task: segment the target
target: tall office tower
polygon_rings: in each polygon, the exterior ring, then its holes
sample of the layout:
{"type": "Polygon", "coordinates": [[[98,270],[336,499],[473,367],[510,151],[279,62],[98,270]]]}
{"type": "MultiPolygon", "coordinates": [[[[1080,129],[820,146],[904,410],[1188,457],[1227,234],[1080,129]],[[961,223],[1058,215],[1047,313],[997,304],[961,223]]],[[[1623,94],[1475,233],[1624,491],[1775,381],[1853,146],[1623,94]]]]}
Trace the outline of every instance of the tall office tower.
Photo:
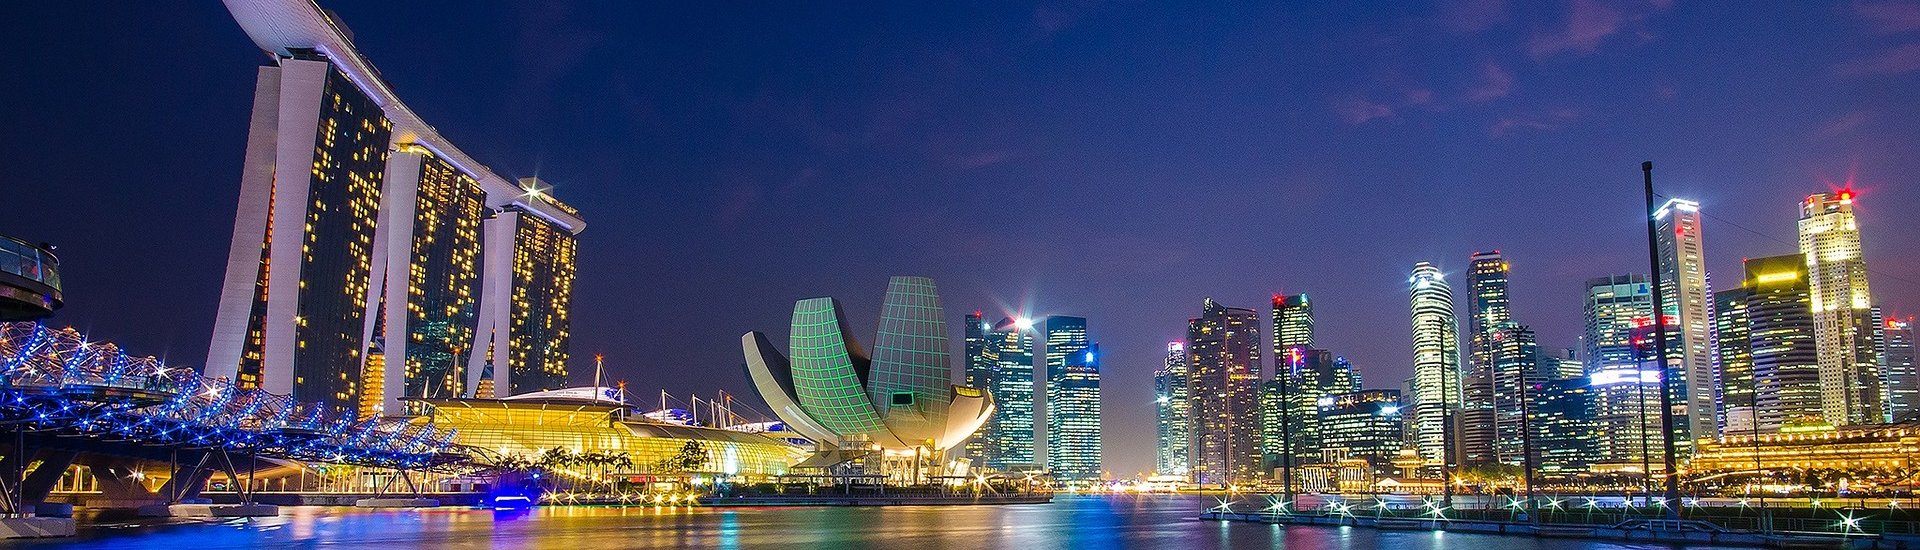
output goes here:
{"type": "Polygon", "coordinates": [[[1260,377],[1260,359],[1259,316],[1252,309],[1225,307],[1208,297],[1203,303],[1201,316],[1190,320],[1188,327],[1191,411],[1195,419],[1192,455],[1196,483],[1222,485],[1252,481],[1260,477],[1261,457],[1257,394],[1260,377]]]}
{"type": "Polygon", "coordinates": [[[1291,467],[1322,462],[1321,442],[1317,411],[1320,401],[1328,395],[1361,391],[1349,363],[1336,357],[1329,351],[1295,346],[1284,350],[1276,359],[1276,377],[1263,383],[1260,397],[1262,452],[1268,472],[1288,465],[1287,456],[1291,452],[1291,467]]]}
{"type": "Polygon", "coordinates": [[[1098,344],[1089,344],[1065,358],[1058,376],[1050,376],[1048,383],[1049,402],[1048,413],[1048,469],[1056,479],[1071,481],[1096,481],[1102,479],[1102,418],[1100,396],[1100,356],[1098,344]]]}
{"type": "Polygon", "coordinates": [[[1320,449],[1319,463],[1334,463],[1347,460],[1365,460],[1376,478],[1395,475],[1392,464],[1403,446],[1405,424],[1400,405],[1401,393],[1396,390],[1365,390],[1329,394],[1316,400],[1316,423],[1319,427],[1320,449]]]}
{"type": "Polygon", "coordinates": [[[1188,363],[1185,341],[1176,341],[1167,343],[1167,356],[1163,367],[1156,372],[1156,402],[1158,417],[1158,439],[1156,469],[1157,474],[1185,477],[1189,475],[1189,449],[1191,442],[1191,429],[1194,422],[1190,413],[1191,403],[1188,388],[1188,363]]]}
{"type": "Polygon", "coordinates": [[[1416,263],[1409,281],[1412,329],[1414,374],[1412,386],[1413,424],[1410,436],[1414,439],[1419,456],[1426,462],[1426,469],[1433,471],[1458,463],[1458,441],[1448,442],[1458,422],[1453,420],[1461,406],[1460,353],[1457,323],[1454,314],[1451,290],[1440,270],[1429,262],[1416,263]]]}
{"type": "Polygon", "coordinates": [[[1543,377],[1547,379],[1563,379],[1584,376],[1585,369],[1579,360],[1575,358],[1576,352],[1572,349],[1565,349],[1563,355],[1542,349],[1538,359],[1539,367],[1543,377]]]}
{"type": "Polygon", "coordinates": [[[381,399],[395,405],[400,397],[453,398],[467,395],[469,350],[474,341],[478,306],[482,221],[491,212],[485,207],[486,195],[475,178],[419,144],[403,144],[390,154],[386,169],[388,192],[384,194],[376,237],[373,274],[366,309],[381,312],[380,323],[367,319],[366,335],[382,337],[388,353],[403,363],[388,374],[383,387],[393,388],[381,399]]]}
{"type": "Polygon", "coordinates": [[[1884,321],[1884,344],[1881,364],[1887,390],[1888,416],[1891,422],[1905,422],[1920,416],[1920,370],[1916,370],[1914,344],[1915,338],[1913,316],[1903,319],[1889,318],[1884,321]]]}
{"type": "Polygon", "coordinates": [[[1312,347],[1314,340],[1314,324],[1312,304],[1306,294],[1275,295],[1272,302],[1274,325],[1274,344],[1273,351],[1276,357],[1285,350],[1294,347],[1312,347]]]}
{"type": "Polygon", "coordinates": [[[1873,341],[1872,306],[1858,225],[1853,213],[1853,194],[1849,189],[1836,192],[1812,194],[1802,204],[1798,227],[1800,250],[1806,261],[1816,335],[1823,417],[1835,427],[1880,422],[1883,410],[1875,345],[1873,341]]]}
{"type": "MultiPolygon", "coordinates": [[[[576,273],[577,229],[561,223],[567,219],[547,212],[577,215],[577,211],[547,195],[545,183],[533,178],[523,178],[520,185],[527,191],[483,224],[485,267],[481,313],[469,374],[488,370],[482,360],[506,358],[506,369],[493,368],[496,388],[507,388],[507,395],[562,388],[567,385],[572,294],[576,273]]],[[[468,387],[479,385],[475,379],[468,387]]]]}
{"type": "Polygon", "coordinates": [[[1584,376],[1543,381],[1534,385],[1528,396],[1533,403],[1529,413],[1529,429],[1533,432],[1537,468],[1541,476],[1548,478],[1560,478],[1586,472],[1597,451],[1600,436],[1593,418],[1593,390],[1590,380],[1584,376]]]}
{"type": "Polygon", "coordinates": [[[1744,287],[1714,292],[1714,337],[1716,354],[1715,364],[1719,374],[1720,387],[1717,397],[1721,434],[1751,433],[1756,429],[1754,413],[1756,402],[1754,372],[1748,312],[1749,291],[1744,287]]]}
{"type": "Polygon", "coordinates": [[[278,57],[275,65],[259,68],[239,202],[206,375],[233,379],[241,388],[254,388],[343,409],[358,408],[367,311],[364,304],[372,268],[381,195],[393,126],[377,101],[362,90],[326,56],[309,50],[278,57]]]}
{"type": "Polygon", "coordinates": [[[1470,300],[1467,320],[1470,355],[1462,380],[1463,405],[1458,414],[1460,429],[1457,445],[1466,465],[1477,465],[1500,461],[1500,453],[1495,449],[1497,425],[1495,400],[1501,380],[1494,371],[1494,334],[1502,324],[1511,320],[1508,278],[1510,267],[1498,250],[1490,252],[1476,252],[1471,256],[1468,277],[1470,300]]]}
{"type": "Polygon", "coordinates": [[[1711,333],[1710,292],[1704,264],[1702,228],[1698,203],[1684,199],[1671,199],[1654,213],[1656,228],[1660,288],[1664,316],[1675,318],[1670,323],[1680,328],[1677,338],[1669,338],[1679,345],[1668,347],[1669,362],[1679,362],[1668,390],[1673,392],[1676,409],[1674,416],[1676,441],[1690,442],[1698,438],[1711,438],[1718,435],[1714,403],[1715,399],[1711,333]]]}
{"type": "Polygon", "coordinates": [[[986,332],[986,353],[996,359],[993,385],[987,390],[992,392],[995,409],[978,437],[978,446],[969,445],[970,453],[977,457],[985,468],[1003,471],[1035,468],[1035,437],[1032,323],[1028,319],[1003,319],[986,332]]]}
{"type": "MultiPolygon", "coordinates": [[[[966,316],[965,338],[966,368],[964,375],[967,386],[991,392],[998,387],[998,346],[990,342],[992,327],[984,321],[983,312],[977,310],[966,316]]],[[[987,454],[1000,446],[993,431],[985,427],[967,441],[964,454],[976,465],[983,465],[987,454]]],[[[991,416],[987,427],[993,426],[991,416]]],[[[999,394],[993,394],[997,400],[999,394]]]]}
{"type": "Polygon", "coordinates": [[[1635,331],[1650,332],[1653,316],[1651,287],[1643,275],[1616,275],[1587,281],[1584,307],[1586,359],[1594,407],[1594,423],[1602,436],[1596,449],[1598,462],[1608,463],[1612,467],[1638,469],[1654,461],[1652,453],[1663,448],[1659,432],[1661,372],[1657,359],[1644,352],[1654,349],[1651,342],[1635,331]]]}
{"type": "Polygon", "coordinates": [[[1755,415],[1760,433],[1830,429],[1831,425],[1824,420],[1814,317],[1812,311],[1807,267],[1801,254],[1749,259],[1745,261],[1743,287],[1748,295],[1746,310],[1754,392],[1756,396],[1755,415]]]}
{"type": "Polygon", "coordinates": [[[1052,451],[1056,438],[1055,431],[1061,425],[1052,415],[1053,407],[1063,395],[1053,382],[1063,377],[1068,359],[1080,354],[1089,344],[1085,317],[1048,316],[1042,323],[1045,345],[1043,350],[1046,380],[1039,381],[1037,393],[1046,399],[1036,407],[1037,416],[1045,427],[1045,433],[1040,435],[1047,445],[1038,451],[1036,456],[1051,469],[1055,462],[1052,451]]]}
{"type": "Polygon", "coordinates": [[[1360,391],[1364,386],[1364,379],[1361,372],[1356,369],[1349,360],[1342,356],[1335,356],[1333,360],[1333,367],[1336,373],[1340,373],[1349,381],[1347,385],[1353,389],[1346,391],[1360,391]]]}
{"type": "Polygon", "coordinates": [[[1539,362],[1541,355],[1533,331],[1529,327],[1510,321],[1505,321],[1494,327],[1489,339],[1489,360],[1491,365],[1487,372],[1491,379],[1488,407],[1492,423],[1489,462],[1524,466],[1525,443],[1522,428],[1526,425],[1525,416],[1532,404],[1529,394],[1544,379],[1539,362]]]}

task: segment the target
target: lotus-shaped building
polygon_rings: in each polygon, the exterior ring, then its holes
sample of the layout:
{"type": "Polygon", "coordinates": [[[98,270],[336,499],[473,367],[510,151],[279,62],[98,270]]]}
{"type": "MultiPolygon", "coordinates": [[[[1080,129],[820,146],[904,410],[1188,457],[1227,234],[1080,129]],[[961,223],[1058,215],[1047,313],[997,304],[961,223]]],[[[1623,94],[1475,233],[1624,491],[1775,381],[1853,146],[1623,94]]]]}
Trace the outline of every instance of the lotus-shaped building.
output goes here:
{"type": "Polygon", "coordinates": [[[757,391],[789,430],[814,441],[823,454],[849,450],[906,452],[929,458],[965,441],[988,419],[994,406],[990,396],[979,389],[952,384],[947,329],[934,281],[924,277],[892,277],[889,283],[871,355],[854,339],[838,300],[826,297],[798,300],[793,311],[788,348],[791,355],[783,355],[762,332],[752,331],[741,336],[747,369],[757,391]]]}

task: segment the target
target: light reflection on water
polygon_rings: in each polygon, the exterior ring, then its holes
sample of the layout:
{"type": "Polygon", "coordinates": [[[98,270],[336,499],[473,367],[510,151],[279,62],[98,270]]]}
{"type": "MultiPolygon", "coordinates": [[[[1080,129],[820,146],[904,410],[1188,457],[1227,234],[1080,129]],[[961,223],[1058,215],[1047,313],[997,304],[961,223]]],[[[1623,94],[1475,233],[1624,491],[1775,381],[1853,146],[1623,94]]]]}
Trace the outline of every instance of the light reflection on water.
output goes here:
{"type": "Polygon", "coordinates": [[[780,548],[790,550],[857,548],[937,548],[941,550],[1089,548],[1361,549],[1378,548],[1441,550],[1591,550],[1664,547],[1558,539],[1540,539],[1416,531],[1379,531],[1346,527],[1301,527],[1200,521],[1194,518],[1206,505],[1197,497],[1162,495],[1063,498],[1046,505],[918,507],[772,507],[726,508],[557,507],[505,512],[468,508],[374,511],[345,508],[284,508],[286,515],[274,518],[134,527],[85,529],[79,539],[6,544],[2,547],[200,550],[235,548],[331,546],[383,550],[434,548],[596,550],[606,548],[780,548]]]}

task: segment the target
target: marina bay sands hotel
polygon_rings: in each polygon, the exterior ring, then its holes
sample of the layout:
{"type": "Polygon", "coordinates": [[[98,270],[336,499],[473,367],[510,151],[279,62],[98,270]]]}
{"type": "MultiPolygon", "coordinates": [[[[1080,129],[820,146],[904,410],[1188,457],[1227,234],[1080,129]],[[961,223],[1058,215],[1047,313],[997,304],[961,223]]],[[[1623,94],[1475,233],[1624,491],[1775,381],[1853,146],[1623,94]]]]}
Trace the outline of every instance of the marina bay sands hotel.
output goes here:
{"type": "Polygon", "coordinates": [[[404,104],[352,42],[346,27],[311,0],[224,0],[227,8],[271,62],[259,68],[241,179],[241,192],[205,375],[229,377],[243,386],[368,414],[401,412],[402,398],[494,397],[565,386],[577,235],[586,227],[577,210],[553,198],[550,186],[534,178],[506,179],[461,151],[404,104]]]}

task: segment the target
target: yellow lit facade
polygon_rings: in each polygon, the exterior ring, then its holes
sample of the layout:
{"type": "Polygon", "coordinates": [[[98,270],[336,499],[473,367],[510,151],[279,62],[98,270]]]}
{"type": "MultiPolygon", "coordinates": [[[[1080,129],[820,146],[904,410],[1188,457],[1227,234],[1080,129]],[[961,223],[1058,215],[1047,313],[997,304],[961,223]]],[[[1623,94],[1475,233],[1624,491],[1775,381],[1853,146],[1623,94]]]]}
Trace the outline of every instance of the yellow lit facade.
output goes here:
{"type": "Polygon", "coordinates": [[[625,454],[634,464],[633,471],[613,473],[641,475],[737,475],[751,478],[786,474],[789,468],[808,454],[796,445],[764,435],[709,428],[676,425],[622,418],[622,407],[607,402],[593,403],[577,400],[438,399],[408,399],[426,405],[427,416],[438,429],[456,431],[454,443],[482,448],[481,456],[535,458],[549,449],[559,448],[578,453],[591,452],[625,454]],[[659,465],[686,453],[690,445],[706,459],[692,471],[671,471],[659,465]]]}
{"type": "Polygon", "coordinates": [[[1807,265],[1818,362],[1822,415],[1828,423],[1839,426],[1885,422],[1880,385],[1872,308],[1858,225],[1853,212],[1854,194],[1845,189],[1835,192],[1810,195],[1802,204],[1798,228],[1800,251],[1807,265]]]}
{"type": "Polygon", "coordinates": [[[1710,443],[1703,443],[1687,469],[1701,473],[1751,471],[1757,466],[1763,470],[1804,469],[1870,470],[1897,471],[1912,467],[1914,457],[1920,456],[1920,427],[1911,424],[1866,426],[1837,430],[1751,435],[1731,435],[1710,443]]]}
{"type": "Polygon", "coordinates": [[[369,350],[362,373],[362,391],[358,411],[360,417],[364,419],[379,415],[385,410],[383,404],[385,368],[385,353],[377,339],[369,350]]]}

